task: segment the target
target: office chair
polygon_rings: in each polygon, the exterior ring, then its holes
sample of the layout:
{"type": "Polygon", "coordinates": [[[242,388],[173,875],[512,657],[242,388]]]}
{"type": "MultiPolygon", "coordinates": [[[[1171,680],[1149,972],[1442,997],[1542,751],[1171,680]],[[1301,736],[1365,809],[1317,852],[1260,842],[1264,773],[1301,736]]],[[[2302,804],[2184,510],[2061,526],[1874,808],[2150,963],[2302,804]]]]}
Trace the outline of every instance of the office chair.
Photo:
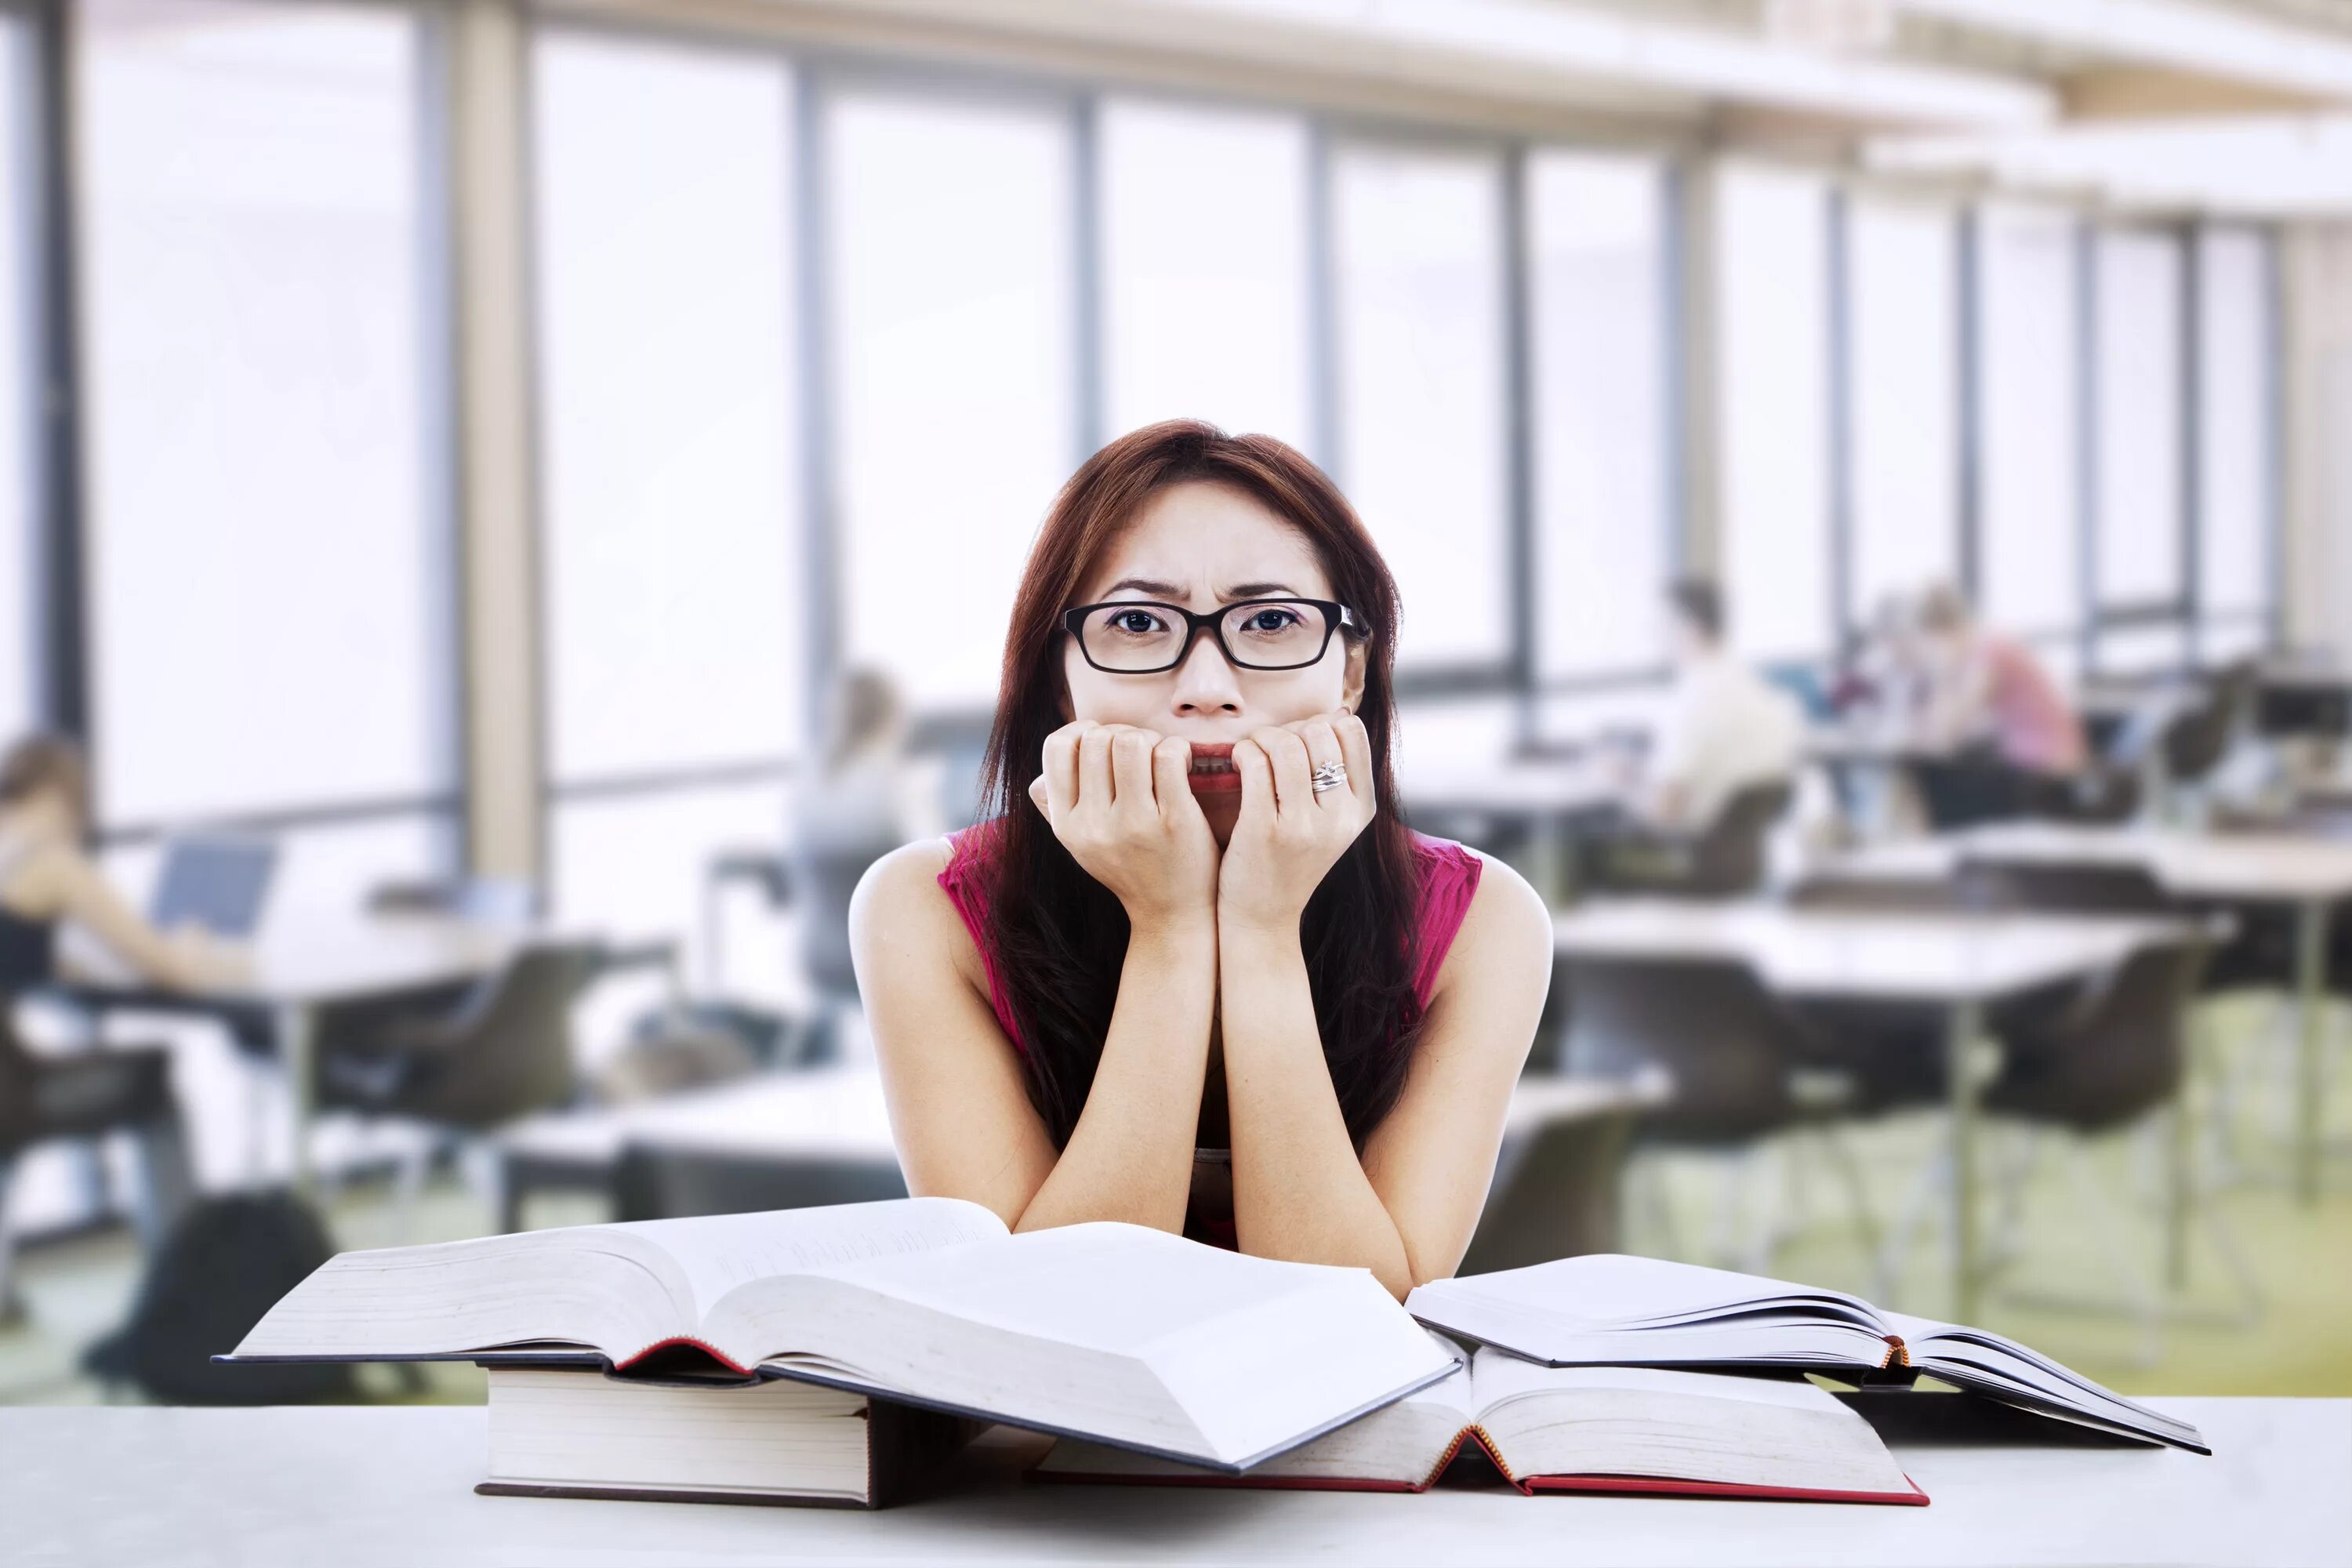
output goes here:
{"type": "Polygon", "coordinates": [[[1687,837],[1670,837],[1643,830],[1594,842],[1583,881],[1597,892],[1688,898],[1729,898],[1757,891],[1768,880],[1769,833],[1787,813],[1795,796],[1792,784],[1784,778],[1746,785],[1728,797],[1707,827],[1687,837]]]}
{"type": "MultiPolygon", "coordinates": [[[[1575,1077],[1626,1079],[1664,1075],[1673,1088],[1664,1102],[1643,1117],[1633,1135],[1640,1149],[1702,1152],[1724,1159],[1717,1253],[1727,1253],[1742,1175],[1756,1177],[1754,1155],[1780,1133],[1816,1131],[1847,1196],[1856,1227],[1874,1251],[1876,1233],[1858,1169],[1842,1142],[1827,1134],[1831,1121],[1846,1111],[1854,1094],[1851,1076],[1830,1065],[1821,1040],[1739,959],[1566,955],[1558,963],[1556,986],[1566,994],[1564,1029],[1554,1049],[1559,1070],[1575,1077]]],[[[1738,1262],[1752,1271],[1766,1268],[1781,1237],[1776,1215],[1752,1230],[1738,1262]]],[[[1662,1190],[1652,1184],[1653,1215],[1672,1230],[1662,1190]]],[[[1782,1179],[1794,1183],[1795,1167],[1784,1162],[1782,1179]]]]}
{"type": "Polygon", "coordinates": [[[26,1046],[14,1026],[14,998],[0,994],[0,1321],[22,1310],[13,1289],[14,1247],[5,1208],[10,1178],[18,1157],[33,1145],[55,1139],[95,1139],[121,1131],[135,1135],[140,1176],[131,1206],[133,1225],[151,1257],[193,1195],[193,1183],[177,1104],[172,1091],[170,1051],[163,1047],[104,1047],[66,1057],[39,1056],[26,1046]]]}
{"type": "Polygon", "coordinates": [[[316,1093],[318,1109],[349,1110],[364,1118],[418,1121],[434,1130],[435,1138],[402,1166],[397,1230],[404,1234],[426,1163],[447,1142],[464,1142],[529,1112],[563,1105],[574,1097],[571,1009],[603,968],[604,949],[594,942],[562,942],[526,945],[492,975],[472,985],[454,1009],[438,1017],[398,1020],[370,1035],[320,1041],[316,1093]]]}

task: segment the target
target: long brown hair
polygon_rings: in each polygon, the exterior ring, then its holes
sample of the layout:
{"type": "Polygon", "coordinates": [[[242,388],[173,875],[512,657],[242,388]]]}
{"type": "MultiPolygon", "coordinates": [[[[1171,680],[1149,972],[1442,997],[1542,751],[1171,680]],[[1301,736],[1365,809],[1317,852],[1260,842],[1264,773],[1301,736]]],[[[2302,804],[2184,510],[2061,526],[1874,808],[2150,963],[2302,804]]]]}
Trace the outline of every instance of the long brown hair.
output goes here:
{"type": "Polygon", "coordinates": [[[1179,420],[1146,426],[1110,442],[1089,458],[1062,488],[1030,553],[1010,618],[998,705],[982,775],[987,851],[977,868],[989,895],[988,956],[1019,1033],[1028,1094],[1058,1146],[1066,1142],[1087,1100],[1110,1022],[1130,927],[1120,901],[1078,866],[1028,797],[1047,737],[1064,722],[1064,614],[1104,551],[1153,493],[1188,480],[1220,483],[1248,495],[1307,539],[1339,597],[1366,626],[1367,643],[1360,711],[1374,759],[1377,815],[1309,899],[1300,933],[1322,1045],[1349,1131],[1359,1150],[1401,1094],[1422,1020],[1413,987],[1419,885],[1412,840],[1396,804],[1389,753],[1394,719],[1391,666],[1400,608],[1393,581],[1367,531],[1330,479],[1292,447],[1265,435],[1228,436],[1204,422],[1179,420]]]}

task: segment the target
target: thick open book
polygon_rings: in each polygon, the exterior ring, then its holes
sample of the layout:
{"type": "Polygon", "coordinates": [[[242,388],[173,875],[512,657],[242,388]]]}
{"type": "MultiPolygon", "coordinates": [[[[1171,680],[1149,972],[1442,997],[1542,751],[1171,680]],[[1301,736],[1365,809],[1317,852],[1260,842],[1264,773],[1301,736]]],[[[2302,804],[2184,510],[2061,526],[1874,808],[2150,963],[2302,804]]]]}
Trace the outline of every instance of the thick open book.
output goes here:
{"type": "Polygon", "coordinates": [[[2014,1342],[1984,1331],[1886,1311],[1844,1293],[1679,1263],[1616,1255],[1594,1255],[1419,1286],[1407,1300],[1407,1309],[1429,1327],[1551,1365],[1717,1366],[1820,1371],[1846,1379],[1886,1373],[1906,1378],[1919,1373],[2019,1407],[2200,1453],[2210,1453],[2196,1427],[2132,1402],[2014,1342]]]}
{"type": "Polygon", "coordinates": [[[1089,1443],[1061,1439],[1035,1472],[1045,1479],[1415,1491],[1428,1488],[1466,1443],[1477,1445],[1509,1483],[1528,1493],[1572,1490],[1637,1491],[1920,1505],[1929,1500],[1906,1478],[1870,1425],[1801,1376],[1769,1378],[1633,1367],[1549,1368],[1491,1349],[1480,1349],[1454,1376],[1234,1478],[1089,1443]]]}
{"type": "Polygon", "coordinates": [[[906,1500],[968,1437],[974,1425],[958,1418],[840,1390],[782,1379],[750,1383],[658,1384],[606,1375],[593,1369],[492,1365],[488,1371],[488,1479],[475,1489],[483,1494],[884,1507],[906,1500]]]}
{"type": "Polygon", "coordinates": [[[658,1375],[696,1368],[786,1377],[1239,1470],[1448,1374],[1452,1365],[1367,1271],[1245,1257],[1138,1226],[1100,1222],[1013,1236],[987,1208],[953,1199],[920,1198],[863,1205],[580,1227],[336,1256],[279,1300],[226,1360],[463,1359],[525,1364],[590,1364],[658,1375]]]}

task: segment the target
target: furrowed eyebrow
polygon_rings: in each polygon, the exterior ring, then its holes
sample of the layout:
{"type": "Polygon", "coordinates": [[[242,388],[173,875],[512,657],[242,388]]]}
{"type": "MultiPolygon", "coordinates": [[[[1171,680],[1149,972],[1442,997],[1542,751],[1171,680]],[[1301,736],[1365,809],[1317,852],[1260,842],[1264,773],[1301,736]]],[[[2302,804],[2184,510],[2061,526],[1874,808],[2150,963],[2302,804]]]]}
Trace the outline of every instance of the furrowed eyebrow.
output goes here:
{"type": "Polygon", "coordinates": [[[1129,578],[1121,580],[1104,591],[1108,595],[1113,595],[1131,589],[1173,602],[1181,602],[1185,595],[1185,590],[1176,584],[1152,580],[1129,578]]]}
{"type": "Polygon", "coordinates": [[[1302,597],[1295,588],[1281,583],[1253,583],[1235,585],[1223,591],[1221,600],[1228,603],[1264,598],[1294,598],[1302,597]]]}

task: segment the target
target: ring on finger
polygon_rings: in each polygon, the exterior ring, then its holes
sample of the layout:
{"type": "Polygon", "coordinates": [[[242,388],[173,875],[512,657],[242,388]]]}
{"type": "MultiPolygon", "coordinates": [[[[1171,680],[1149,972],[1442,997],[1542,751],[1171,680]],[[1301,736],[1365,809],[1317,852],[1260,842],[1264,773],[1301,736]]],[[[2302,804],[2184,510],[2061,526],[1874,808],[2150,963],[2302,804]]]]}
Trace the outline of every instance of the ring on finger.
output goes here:
{"type": "Polygon", "coordinates": [[[1309,781],[1312,793],[1318,795],[1344,786],[1348,782],[1348,772],[1344,763],[1329,762],[1319,764],[1311,771],[1309,781]]]}

